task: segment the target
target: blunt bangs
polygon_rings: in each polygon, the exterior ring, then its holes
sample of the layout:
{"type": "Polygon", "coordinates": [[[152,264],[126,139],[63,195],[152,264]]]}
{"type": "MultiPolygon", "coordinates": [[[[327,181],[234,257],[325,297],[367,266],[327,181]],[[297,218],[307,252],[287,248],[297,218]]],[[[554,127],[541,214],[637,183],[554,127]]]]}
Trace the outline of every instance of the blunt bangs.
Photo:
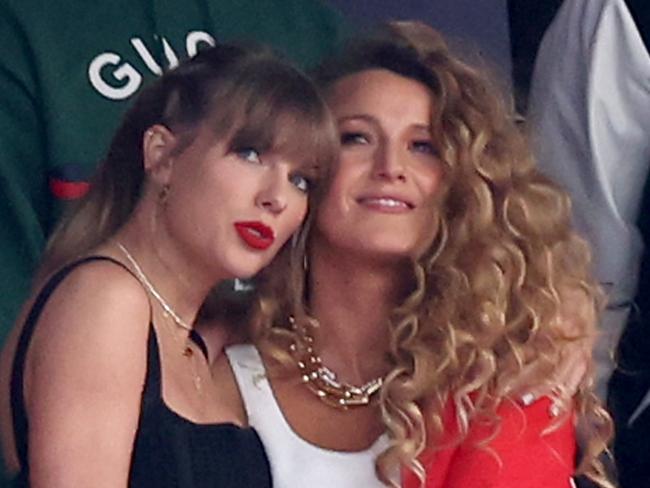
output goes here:
{"type": "Polygon", "coordinates": [[[260,152],[276,152],[309,169],[315,179],[325,176],[338,156],[339,145],[338,132],[328,108],[321,96],[304,74],[289,66],[275,60],[261,59],[246,65],[225,89],[218,92],[213,99],[210,121],[218,138],[226,138],[229,150],[253,148],[260,152]]]}

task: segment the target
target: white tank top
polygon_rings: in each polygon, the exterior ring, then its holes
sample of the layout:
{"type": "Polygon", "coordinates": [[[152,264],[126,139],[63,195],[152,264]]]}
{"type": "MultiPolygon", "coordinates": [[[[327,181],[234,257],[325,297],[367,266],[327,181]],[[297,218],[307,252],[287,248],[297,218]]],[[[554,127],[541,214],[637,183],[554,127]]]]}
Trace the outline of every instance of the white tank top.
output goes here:
{"type": "Polygon", "coordinates": [[[226,352],[244,402],[249,424],[257,430],[265,447],[270,463],[274,488],[363,488],[384,487],[375,474],[375,458],[388,447],[388,439],[386,435],[381,435],[369,449],[355,452],[334,451],[319,447],[308,442],[293,431],[276,401],[260,356],[256,348],[251,345],[238,345],[227,348],[226,352]]]}

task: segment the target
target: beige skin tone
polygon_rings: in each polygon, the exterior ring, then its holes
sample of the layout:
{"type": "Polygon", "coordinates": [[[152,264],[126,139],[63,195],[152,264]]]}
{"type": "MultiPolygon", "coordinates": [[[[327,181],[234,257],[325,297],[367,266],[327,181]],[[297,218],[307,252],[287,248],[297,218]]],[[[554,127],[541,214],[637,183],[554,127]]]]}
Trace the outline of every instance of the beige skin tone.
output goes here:
{"type": "MultiPolygon", "coordinates": [[[[388,348],[387,316],[406,291],[405,261],[430,242],[434,198],[442,177],[442,166],[434,150],[428,128],[431,112],[431,99],[428,89],[419,83],[382,70],[369,70],[340,79],[328,94],[328,102],[338,122],[342,143],[342,151],[329,193],[319,208],[314,231],[317,235],[309,255],[311,310],[321,323],[316,338],[317,351],[326,365],[336,372],[341,380],[359,385],[386,373],[385,353],[388,348]]],[[[304,387],[296,375],[271,378],[271,384],[282,411],[295,432],[301,437],[315,445],[338,451],[358,451],[368,447],[385,431],[378,410],[372,407],[343,411],[326,405],[304,387]]],[[[223,356],[216,363],[213,369],[216,381],[223,383],[233,376],[223,356]]],[[[244,415],[237,390],[231,406],[244,415]]]]}
{"type": "MultiPolygon", "coordinates": [[[[78,486],[126,487],[145,374],[149,324],[152,319],[160,345],[164,403],[177,414],[196,423],[246,422],[242,414],[220,399],[219,385],[210,381],[209,365],[195,346],[193,362],[182,354],[188,333],[163,316],[161,307],[132,275],[110,262],[95,262],[76,269],[56,290],[43,311],[29,348],[25,371],[25,399],[30,426],[29,437],[30,478],[32,488],[52,488],[78,486]],[[200,394],[193,383],[196,375],[203,379],[200,394]]],[[[207,125],[200,128],[194,141],[179,154],[173,152],[179,140],[163,126],[155,126],[146,132],[143,141],[147,179],[145,194],[127,223],[110,242],[88,253],[111,256],[127,264],[114,242],[124,243],[156,288],[185,321],[191,324],[205,296],[214,284],[229,277],[253,275],[269,262],[302,221],[308,206],[299,164],[272,152],[259,155],[253,151],[227,153],[225,145],[215,139],[207,125]],[[263,251],[250,249],[234,230],[233,222],[260,220],[275,230],[274,245],[263,251]],[[169,185],[169,195],[162,206],[159,197],[161,187],[169,185]]],[[[9,401],[9,376],[20,327],[16,327],[2,354],[0,372],[1,403],[0,412],[4,456],[13,472],[18,469],[9,401]]]]}

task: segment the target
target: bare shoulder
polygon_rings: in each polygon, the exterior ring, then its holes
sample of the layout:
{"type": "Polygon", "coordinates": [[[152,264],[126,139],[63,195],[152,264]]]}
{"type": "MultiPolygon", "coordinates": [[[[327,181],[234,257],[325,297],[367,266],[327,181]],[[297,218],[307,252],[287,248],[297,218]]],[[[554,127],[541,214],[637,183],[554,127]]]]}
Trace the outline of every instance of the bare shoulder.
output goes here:
{"type": "Polygon", "coordinates": [[[87,302],[93,306],[105,302],[111,305],[118,303],[126,307],[134,307],[148,306],[148,299],[146,291],[134,275],[118,264],[107,260],[99,260],[86,263],[74,269],[61,283],[53,294],[49,302],[56,301],[56,295],[65,295],[66,299],[70,297],[83,298],[81,305],[87,302]]]}
{"type": "Polygon", "coordinates": [[[51,295],[40,316],[38,329],[47,329],[48,335],[53,334],[75,332],[83,334],[90,333],[101,333],[103,328],[109,328],[112,335],[143,333],[146,329],[150,315],[150,306],[147,293],[135,277],[122,267],[109,261],[97,261],[84,264],[75,269],[65,278],[51,295]],[[140,327],[132,326],[139,323],[140,327]]]}
{"type": "Polygon", "coordinates": [[[146,339],[148,335],[150,318],[150,306],[147,294],[135,277],[123,268],[108,261],[96,261],[79,266],[66,277],[52,294],[42,311],[29,348],[27,372],[29,376],[39,370],[58,372],[65,378],[71,378],[70,373],[74,371],[72,377],[83,378],[82,371],[92,371],[92,376],[98,379],[103,375],[109,378],[123,372],[125,376],[141,377],[144,373],[146,353],[146,339]]]}
{"type": "Polygon", "coordinates": [[[123,268],[109,261],[92,261],[75,268],[57,287],[42,310],[27,353],[24,381],[25,406],[29,419],[30,473],[35,479],[34,485],[50,486],[50,479],[57,479],[60,486],[88,486],[88,479],[103,479],[107,485],[115,486],[126,478],[140,413],[143,388],[145,380],[150,317],[150,306],[147,294],[135,277],[123,268]]]}

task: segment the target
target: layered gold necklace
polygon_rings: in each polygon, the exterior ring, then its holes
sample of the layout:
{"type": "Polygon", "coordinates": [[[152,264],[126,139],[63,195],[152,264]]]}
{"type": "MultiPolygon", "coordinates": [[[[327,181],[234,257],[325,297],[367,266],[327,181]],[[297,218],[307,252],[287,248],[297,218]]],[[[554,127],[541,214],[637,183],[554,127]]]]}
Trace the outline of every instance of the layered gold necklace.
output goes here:
{"type": "Polygon", "coordinates": [[[191,326],[179,316],[172,307],[157,290],[146,275],[137,261],[122,243],[117,242],[116,245],[126,258],[135,272],[136,276],[150,296],[160,305],[163,311],[163,316],[174,341],[179,345],[183,356],[189,359],[191,369],[192,381],[195,388],[198,392],[202,392],[202,381],[199,373],[199,369],[194,356],[194,350],[191,345],[191,339],[189,335],[193,330],[191,326]],[[170,318],[176,326],[186,331],[188,335],[184,341],[179,338],[177,334],[177,330],[168,322],[170,318]]]}
{"type": "Polygon", "coordinates": [[[382,376],[375,378],[360,386],[353,385],[343,381],[338,380],[337,374],[323,364],[321,359],[314,351],[314,339],[304,327],[297,326],[294,319],[290,318],[290,323],[297,336],[297,340],[290,345],[290,353],[300,372],[302,383],[323,402],[332,407],[346,410],[370,405],[372,399],[381,389],[383,382],[382,376]]]}

